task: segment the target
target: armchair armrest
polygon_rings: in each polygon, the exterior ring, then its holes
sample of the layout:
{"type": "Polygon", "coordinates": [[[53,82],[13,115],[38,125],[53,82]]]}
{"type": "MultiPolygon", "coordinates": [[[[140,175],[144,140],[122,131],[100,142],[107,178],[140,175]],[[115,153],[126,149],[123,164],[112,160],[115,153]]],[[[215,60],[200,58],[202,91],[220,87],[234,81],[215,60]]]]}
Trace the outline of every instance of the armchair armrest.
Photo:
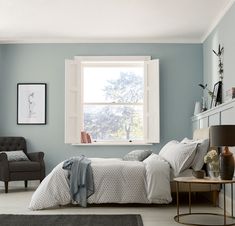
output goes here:
{"type": "Polygon", "coordinates": [[[31,161],[33,161],[42,162],[44,157],[44,153],[42,152],[33,152],[31,153],[27,153],[27,155],[31,161]]]}
{"type": "Polygon", "coordinates": [[[0,179],[6,181],[10,180],[9,179],[9,170],[8,159],[6,153],[0,153],[0,179]]]}
{"type": "Polygon", "coordinates": [[[3,161],[8,161],[8,159],[6,153],[0,153],[0,162],[3,161]]]}

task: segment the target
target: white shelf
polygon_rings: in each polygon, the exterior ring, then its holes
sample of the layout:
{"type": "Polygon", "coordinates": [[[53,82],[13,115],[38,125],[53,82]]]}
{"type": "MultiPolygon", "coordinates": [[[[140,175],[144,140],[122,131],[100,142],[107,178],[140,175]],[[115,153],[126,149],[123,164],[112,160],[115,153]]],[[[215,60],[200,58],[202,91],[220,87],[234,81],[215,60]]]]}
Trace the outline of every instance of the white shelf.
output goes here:
{"type": "Polygon", "coordinates": [[[197,129],[207,128],[214,125],[231,124],[235,124],[235,117],[234,119],[235,111],[235,99],[233,99],[229,101],[219,105],[213,108],[201,113],[196,115],[191,118],[192,122],[192,132],[193,132],[197,129]]]}
{"type": "Polygon", "coordinates": [[[198,120],[198,118],[206,117],[206,116],[215,114],[216,113],[224,110],[231,107],[235,104],[235,99],[231,99],[231,100],[221,104],[217,106],[207,110],[196,115],[194,115],[191,119],[193,120],[191,121],[198,120]]]}

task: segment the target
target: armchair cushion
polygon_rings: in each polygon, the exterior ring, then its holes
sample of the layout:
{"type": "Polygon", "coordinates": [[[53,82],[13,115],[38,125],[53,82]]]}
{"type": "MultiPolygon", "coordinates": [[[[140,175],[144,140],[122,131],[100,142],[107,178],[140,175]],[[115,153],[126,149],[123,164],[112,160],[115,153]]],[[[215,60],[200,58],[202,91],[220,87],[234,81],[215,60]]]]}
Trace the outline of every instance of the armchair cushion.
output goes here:
{"type": "Polygon", "coordinates": [[[4,152],[7,156],[7,158],[9,162],[14,161],[27,161],[29,160],[25,153],[21,150],[17,150],[15,151],[8,151],[4,152]]]}
{"type": "Polygon", "coordinates": [[[9,171],[12,172],[26,172],[39,171],[41,166],[39,162],[27,161],[15,161],[13,162],[9,162],[9,171]]]}

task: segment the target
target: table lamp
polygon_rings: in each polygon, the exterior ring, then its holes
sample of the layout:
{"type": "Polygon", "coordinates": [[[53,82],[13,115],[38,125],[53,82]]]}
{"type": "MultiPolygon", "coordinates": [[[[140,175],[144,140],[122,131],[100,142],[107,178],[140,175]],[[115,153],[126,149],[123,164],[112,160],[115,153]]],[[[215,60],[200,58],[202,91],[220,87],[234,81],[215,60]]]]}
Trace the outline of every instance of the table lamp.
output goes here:
{"type": "Polygon", "coordinates": [[[210,129],[210,146],[213,147],[224,147],[224,151],[221,151],[220,158],[220,171],[221,179],[224,180],[230,180],[233,178],[234,170],[234,160],[233,153],[229,151],[229,146],[235,146],[235,125],[218,125],[216,126],[211,126],[210,129]]]}

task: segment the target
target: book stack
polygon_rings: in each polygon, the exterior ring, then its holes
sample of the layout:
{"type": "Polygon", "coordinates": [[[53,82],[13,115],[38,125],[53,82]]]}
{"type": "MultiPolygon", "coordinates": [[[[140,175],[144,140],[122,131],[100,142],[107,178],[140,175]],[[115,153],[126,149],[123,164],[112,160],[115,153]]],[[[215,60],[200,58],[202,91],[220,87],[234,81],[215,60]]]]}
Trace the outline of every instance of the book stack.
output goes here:
{"type": "Polygon", "coordinates": [[[81,131],[81,143],[91,143],[91,138],[90,134],[84,131],[81,131]]]}

